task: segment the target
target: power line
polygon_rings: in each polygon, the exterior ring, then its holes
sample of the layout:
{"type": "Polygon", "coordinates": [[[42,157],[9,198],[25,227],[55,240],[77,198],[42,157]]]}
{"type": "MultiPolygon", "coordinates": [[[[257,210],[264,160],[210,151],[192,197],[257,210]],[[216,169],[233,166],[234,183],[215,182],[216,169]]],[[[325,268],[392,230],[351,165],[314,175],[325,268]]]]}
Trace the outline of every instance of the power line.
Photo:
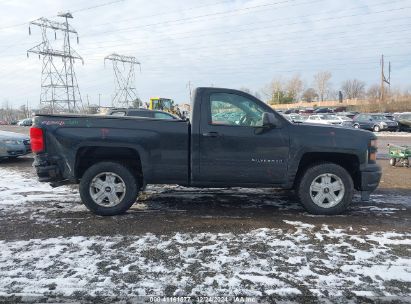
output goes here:
{"type": "MultiPolygon", "coordinates": [[[[76,10],[72,10],[73,13],[80,12],[84,11],[98,8],[110,5],[121,2],[126,1],[124,0],[114,0],[116,1],[112,1],[98,5],[96,5],[88,7],[81,8],[76,10]]],[[[0,26],[0,30],[8,29],[10,28],[19,27],[27,24],[30,21],[26,21],[28,22],[25,22],[13,24],[8,25],[0,26]]],[[[55,16],[49,16],[49,18],[53,17],[55,16]]]]}
{"type": "MultiPolygon", "coordinates": [[[[156,26],[158,25],[167,24],[185,21],[202,19],[207,18],[213,16],[221,16],[236,13],[234,12],[248,11],[259,8],[264,8],[280,4],[293,2],[297,0],[285,0],[279,2],[264,4],[252,6],[244,8],[234,9],[227,11],[212,13],[205,14],[193,17],[180,18],[172,20],[165,21],[148,24],[146,24],[135,26],[123,28],[101,32],[89,34],[85,34],[84,37],[89,36],[105,34],[113,32],[119,32],[136,29],[136,28],[156,26]]],[[[318,2],[323,0],[316,0],[308,2],[309,3],[318,2]]]]}
{"type": "MultiPolygon", "coordinates": [[[[289,2],[292,0],[285,0],[287,1],[280,2],[237,9],[221,12],[204,14],[199,16],[183,18],[154,23],[138,25],[129,27],[88,34],[83,35],[83,37],[90,36],[96,36],[109,33],[116,32],[123,32],[138,29],[136,28],[141,28],[173,23],[192,20],[196,21],[199,19],[207,18],[207,20],[211,20],[209,17],[217,16],[221,16],[238,12],[245,11],[250,11],[251,9],[262,8],[265,6],[272,6],[276,4],[289,2]]],[[[351,17],[376,14],[394,11],[402,10],[407,8],[411,8],[411,7],[404,7],[385,10],[373,12],[367,12],[359,14],[355,14],[344,16],[333,17],[329,17],[322,19],[315,20],[313,21],[333,20],[351,17]]],[[[313,14],[298,16],[299,18],[310,17],[314,15],[322,15],[326,13],[331,13],[330,12],[323,12],[319,14],[313,14]]],[[[295,4],[291,6],[297,5],[310,4],[321,1],[322,0],[315,0],[308,2],[295,4]]],[[[357,8],[368,7],[366,6],[360,6],[347,10],[359,9],[357,8]]],[[[275,19],[275,21],[283,20],[287,20],[290,18],[282,18],[278,19],[275,19]]],[[[384,2],[381,4],[392,4],[393,0],[389,2],[384,2]]],[[[309,22],[312,22],[313,20],[303,22],[299,21],[297,24],[309,22]]],[[[332,13],[336,11],[331,11],[332,13]]],[[[184,22],[185,24],[189,22],[184,22]]]]}
{"type": "MultiPolygon", "coordinates": [[[[409,7],[403,7],[395,9],[382,10],[371,13],[367,12],[362,14],[355,14],[336,17],[334,17],[330,18],[330,17],[318,19],[302,22],[302,21],[290,23],[283,23],[280,25],[275,27],[284,27],[298,24],[298,25],[307,23],[308,22],[315,22],[329,20],[337,20],[350,17],[356,16],[360,16],[374,14],[378,14],[386,12],[390,12],[394,10],[401,10],[411,8],[411,6],[409,7]]],[[[107,46],[100,46],[102,47],[90,48],[93,49],[98,49],[107,48],[107,46]]],[[[126,45],[131,45],[128,43],[126,44],[118,44],[113,46],[117,46],[115,47],[126,45]]],[[[157,50],[162,47],[156,47],[156,51],[157,50]]],[[[230,41],[226,41],[231,44],[231,39],[230,41]]],[[[170,48],[169,44],[166,48],[170,48]]],[[[196,37],[200,37],[197,34],[196,37]]],[[[195,48],[190,48],[193,49],[197,49],[195,48]]],[[[200,48],[203,49],[203,47],[200,48]]],[[[287,34],[288,36],[288,31],[287,34]]]]}
{"type": "Polygon", "coordinates": [[[123,2],[126,0],[116,0],[105,3],[88,7],[83,8],[76,10],[71,11],[74,13],[76,13],[81,12],[93,9],[95,9],[103,7],[114,4],[121,2],[123,2]]]}
{"type": "MultiPolygon", "coordinates": [[[[218,44],[218,50],[225,50],[227,47],[231,51],[237,47],[252,45],[254,46],[267,45],[272,45],[273,42],[277,41],[281,41],[282,44],[295,41],[301,45],[306,41],[312,44],[316,42],[323,42],[325,38],[314,39],[307,37],[304,39],[297,37],[285,40],[280,37],[273,37],[268,39],[262,40],[257,36],[253,36],[252,39],[259,39],[256,41],[247,41],[240,37],[236,40],[232,39],[218,44]]],[[[170,52],[171,44],[166,46],[158,46],[153,49],[145,48],[144,51],[149,52],[149,57],[152,58],[154,54],[157,59],[160,55],[166,57],[170,55],[175,55],[175,52],[170,52]],[[170,51],[168,52],[158,52],[163,49],[170,51]],[[152,51],[153,50],[157,51],[154,53],[152,51]]],[[[345,37],[352,38],[356,38],[370,35],[367,33],[359,33],[359,35],[336,35],[339,34],[349,34],[345,31],[339,32],[328,32],[323,35],[333,35],[332,37],[326,38],[327,42],[334,40],[340,40],[345,37]]],[[[203,51],[216,49],[215,46],[207,45],[209,46],[198,46],[177,48],[177,52],[188,51],[194,51],[198,50],[203,51]]],[[[397,27],[395,30],[387,31],[383,32],[379,31],[379,34],[394,34],[407,32],[411,30],[411,28],[406,28],[402,29],[397,27]]],[[[105,49],[113,47],[117,47],[122,45],[116,44],[118,45],[106,46],[102,46],[94,48],[86,48],[82,50],[92,50],[105,49]]],[[[87,55],[93,54],[93,52],[84,52],[87,55]]],[[[287,36],[292,33],[291,31],[287,36]]],[[[303,32],[302,30],[297,32],[303,32]]]]}

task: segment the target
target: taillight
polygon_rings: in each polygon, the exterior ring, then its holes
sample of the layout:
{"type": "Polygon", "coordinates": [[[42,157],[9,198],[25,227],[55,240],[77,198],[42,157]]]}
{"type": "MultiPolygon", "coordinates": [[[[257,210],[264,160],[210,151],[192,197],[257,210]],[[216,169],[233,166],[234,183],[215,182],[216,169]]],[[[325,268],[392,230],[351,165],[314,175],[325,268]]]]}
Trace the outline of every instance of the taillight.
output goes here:
{"type": "Polygon", "coordinates": [[[44,142],[43,131],[41,128],[33,127],[31,128],[30,129],[30,134],[31,148],[33,153],[38,153],[43,152],[45,147],[44,142]]]}

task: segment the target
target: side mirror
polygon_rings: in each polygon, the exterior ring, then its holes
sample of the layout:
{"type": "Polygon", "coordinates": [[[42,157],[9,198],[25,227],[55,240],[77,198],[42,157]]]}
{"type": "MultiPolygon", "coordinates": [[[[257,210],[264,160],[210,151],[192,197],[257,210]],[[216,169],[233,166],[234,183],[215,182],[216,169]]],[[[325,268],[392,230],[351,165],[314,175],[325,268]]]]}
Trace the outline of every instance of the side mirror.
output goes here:
{"type": "Polygon", "coordinates": [[[262,115],[262,119],[263,127],[267,127],[272,128],[278,126],[279,124],[278,120],[273,113],[265,112],[262,115]]]}

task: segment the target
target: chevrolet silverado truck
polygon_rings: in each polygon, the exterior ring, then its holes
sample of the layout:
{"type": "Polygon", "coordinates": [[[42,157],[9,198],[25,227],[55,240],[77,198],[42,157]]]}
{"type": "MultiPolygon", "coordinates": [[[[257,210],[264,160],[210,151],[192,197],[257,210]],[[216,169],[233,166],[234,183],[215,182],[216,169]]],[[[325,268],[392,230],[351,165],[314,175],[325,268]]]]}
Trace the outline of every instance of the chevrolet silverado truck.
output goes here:
{"type": "Polygon", "coordinates": [[[136,202],[139,192],[148,184],[174,184],[193,187],[254,187],[294,189],[305,209],[314,214],[332,215],[344,212],[352,201],[354,189],[360,191],[362,199],[366,200],[371,192],[377,188],[381,177],[381,169],[376,163],[377,144],[375,135],[368,131],[332,126],[295,123],[288,121],[263,102],[248,94],[237,90],[203,87],[195,90],[190,120],[145,118],[125,116],[121,117],[94,115],[37,115],[30,131],[32,149],[35,154],[34,166],[41,182],[49,182],[53,186],[68,184],[79,184],[80,197],[89,210],[99,215],[117,215],[125,212],[136,202]]]}

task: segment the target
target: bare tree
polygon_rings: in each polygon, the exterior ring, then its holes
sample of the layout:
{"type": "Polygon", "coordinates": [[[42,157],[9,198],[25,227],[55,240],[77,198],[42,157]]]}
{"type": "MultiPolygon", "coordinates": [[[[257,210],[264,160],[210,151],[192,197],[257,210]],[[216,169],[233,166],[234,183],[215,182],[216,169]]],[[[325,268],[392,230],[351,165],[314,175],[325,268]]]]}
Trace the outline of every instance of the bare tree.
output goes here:
{"type": "Polygon", "coordinates": [[[367,97],[372,100],[378,100],[380,97],[380,92],[381,90],[380,85],[376,84],[375,84],[371,86],[370,86],[367,91],[367,97]]]}
{"type": "Polygon", "coordinates": [[[302,95],[302,99],[307,102],[311,102],[316,98],[318,98],[318,94],[316,92],[313,88],[309,88],[305,90],[302,95]]]}
{"type": "Polygon", "coordinates": [[[261,90],[261,92],[266,98],[270,104],[279,103],[283,92],[284,90],[284,83],[282,79],[280,78],[275,78],[261,90]]]}
{"type": "Polygon", "coordinates": [[[287,82],[286,87],[287,95],[294,101],[295,101],[299,98],[301,93],[303,89],[303,82],[300,77],[299,75],[295,75],[287,82]]]}
{"type": "Polygon", "coordinates": [[[365,94],[365,82],[355,79],[351,79],[353,80],[348,80],[344,81],[341,88],[345,96],[349,99],[360,98],[364,96],[365,94]]]}
{"type": "Polygon", "coordinates": [[[325,96],[326,97],[331,86],[330,80],[332,76],[331,72],[327,71],[321,71],[314,75],[314,88],[316,89],[321,101],[324,101],[325,96]]]}

